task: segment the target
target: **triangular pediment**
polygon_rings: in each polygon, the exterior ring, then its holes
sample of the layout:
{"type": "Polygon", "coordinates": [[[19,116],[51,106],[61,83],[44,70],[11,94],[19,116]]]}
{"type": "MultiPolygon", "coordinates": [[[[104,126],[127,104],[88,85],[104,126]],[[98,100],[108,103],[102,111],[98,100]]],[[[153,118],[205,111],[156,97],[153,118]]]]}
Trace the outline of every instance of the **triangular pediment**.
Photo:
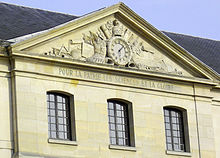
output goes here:
{"type": "Polygon", "coordinates": [[[97,64],[105,66],[111,66],[117,68],[125,68],[133,70],[171,75],[182,77],[195,78],[212,79],[212,77],[208,71],[201,68],[197,68],[198,64],[194,63],[191,56],[187,57],[185,52],[159,31],[139,17],[123,4],[119,3],[117,5],[110,7],[68,23],[64,25],[40,34],[37,36],[17,43],[12,46],[12,49],[21,53],[26,53],[32,55],[55,59],[58,58],[64,60],[83,62],[91,64],[97,64]]]}

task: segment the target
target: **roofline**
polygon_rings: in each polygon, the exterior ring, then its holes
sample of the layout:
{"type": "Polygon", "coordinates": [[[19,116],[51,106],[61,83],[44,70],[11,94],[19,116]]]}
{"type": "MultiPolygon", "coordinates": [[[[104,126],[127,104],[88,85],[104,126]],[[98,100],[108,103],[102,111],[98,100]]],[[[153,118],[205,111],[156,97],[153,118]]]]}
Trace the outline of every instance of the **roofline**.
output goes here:
{"type": "Polygon", "coordinates": [[[36,8],[28,6],[21,5],[10,3],[6,2],[8,3],[4,2],[0,2],[0,3],[7,4],[19,7],[23,7],[26,8],[39,10],[49,12],[61,14],[73,16],[79,17],[76,15],[74,15],[62,12],[55,11],[49,10],[38,8],[36,8]]]}
{"type": "MultiPolygon", "coordinates": [[[[25,43],[30,43],[30,42],[40,38],[42,38],[42,34],[44,34],[43,37],[44,37],[52,32],[53,34],[55,31],[59,31],[58,29],[62,27],[68,28],[69,27],[70,27],[76,23],[79,23],[84,20],[85,21],[86,21],[87,24],[88,22],[88,20],[91,20],[91,16],[93,17],[99,15],[100,15],[101,12],[108,12],[108,10],[115,10],[122,4],[124,3],[120,2],[116,4],[109,7],[107,7],[97,11],[89,13],[90,14],[85,14],[85,15],[78,18],[74,19],[62,24],[56,26],[42,31],[46,31],[45,32],[37,34],[31,38],[25,39],[27,40],[22,40],[18,42],[13,44],[13,47],[19,47],[19,46],[24,44],[25,43]],[[87,20],[85,20],[85,18],[89,19],[87,20]]],[[[94,19],[93,21],[95,21],[94,19]]],[[[29,33],[28,35],[30,35],[29,33]]],[[[11,38],[10,40],[12,40],[11,38]]]]}
{"type": "Polygon", "coordinates": [[[12,49],[17,49],[22,50],[28,48],[37,43],[34,41],[38,40],[38,43],[48,40],[54,37],[56,31],[56,36],[73,30],[75,28],[77,28],[85,25],[105,17],[116,13],[124,19],[126,18],[130,21],[142,31],[146,35],[151,37],[154,41],[158,42],[165,48],[169,51],[173,52],[173,53],[176,57],[181,59],[193,67],[199,72],[208,78],[212,80],[216,80],[214,79],[220,80],[220,76],[214,71],[208,67],[181,47],[175,42],[165,35],[160,31],[153,26],[144,19],[137,14],[123,3],[121,2],[106,8],[102,9],[87,15],[79,18],[57,26],[51,29],[46,32],[29,39],[12,45],[12,49]]]}
{"type": "MultiPolygon", "coordinates": [[[[167,32],[165,31],[160,31],[166,36],[168,37],[166,38],[168,38],[173,41],[173,43],[175,43],[177,45],[186,52],[193,58],[195,58],[195,60],[199,60],[197,61],[203,64],[207,67],[209,67],[210,70],[214,71],[216,75],[220,77],[220,74],[209,66],[202,61],[200,59],[193,55],[187,50],[183,47],[173,40],[172,39],[171,37],[170,39],[170,37],[163,33],[163,32],[167,32]]],[[[196,38],[197,37],[191,36],[192,37],[196,38]]],[[[173,32],[168,32],[171,33],[173,32]]],[[[181,35],[183,34],[178,34],[181,35]]]]}
{"type": "Polygon", "coordinates": [[[182,35],[190,37],[197,38],[201,39],[214,41],[219,42],[220,42],[220,40],[212,39],[198,36],[190,35],[191,34],[179,33],[173,32],[161,30],[161,32],[165,32],[173,34],[182,35]]]}
{"type": "MultiPolygon", "coordinates": [[[[195,64],[202,66],[202,68],[209,72],[212,75],[209,77],[213,76],[217,79],[220,80],[220,75],[215,71],[205,64],[199,60],[190,53],[184,49],[178,44],[176,42],[165,35],[164,34],[162,31],[160,31],[155,27],[149,23],[144,19],[137,14],[123,3],[122,2],[122,7],[125,7],[122,9],[124,9],[129,13],[131,13],[128,15],[135,15],[135,20],[141,21],[144,26],[144,28],[146,28],[150,27],[150,29],[154,31],[153,33],[158,35],[162,39],[166,41],[166,44],[168,44],[172,46],[182,53],[182,55],[186,56],[187,57],[193,61],[194,61],[195,64]]],[[[153,35],[152,37],[154,38],[153,35]]],[[[194,65],[193,67],[195,67],[194,65]]]]}

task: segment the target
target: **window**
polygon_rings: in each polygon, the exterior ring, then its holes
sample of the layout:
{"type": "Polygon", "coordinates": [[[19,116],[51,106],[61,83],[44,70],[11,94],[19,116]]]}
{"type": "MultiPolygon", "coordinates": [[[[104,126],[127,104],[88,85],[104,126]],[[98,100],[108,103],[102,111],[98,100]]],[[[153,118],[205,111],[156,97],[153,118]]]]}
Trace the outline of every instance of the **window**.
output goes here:
{"type": "Polygon", "coordinates": [[[187,120],[186,111],[182,109],[170,107],[165,107],[164,110],[164,120],[165,124],[166,142],[167,150],[171,151],[188,152],[189,152],[189,142],[188,131],[187,120]]]}
{"type": "Polygon", "coordinates": [[[134,146],[134,139],[133,120],[131,104],[126,104],[125,102],[114,100],[108,100],[108,109],[109,127],[110,143],[111,145],[130,146],[134,146]]]}
{"type": "Polygon", "coordinates": [[[74,129],[75,129],[74,116],[73,111],[74,113],[73,104],[71,107],[71,99],[73,103],[73,98],[63,94],[50,92],[51,93],[47,93],[48,116],[48,130],[49,138],[53,139],[70,140],[75,140],[74,129]]]}

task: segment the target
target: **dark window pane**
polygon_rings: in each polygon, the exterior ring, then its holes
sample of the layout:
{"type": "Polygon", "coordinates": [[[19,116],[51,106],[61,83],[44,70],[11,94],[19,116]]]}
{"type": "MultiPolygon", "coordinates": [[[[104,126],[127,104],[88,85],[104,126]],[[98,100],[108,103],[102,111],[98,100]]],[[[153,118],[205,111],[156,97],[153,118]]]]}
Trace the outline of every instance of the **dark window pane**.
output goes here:
{"type": "Polygon", "coordinates": [[[121,106],[121,110],[124,111],[126,111],[126,109],[124,109],[124,106],[121,106]]]}
{"type": "Polygon", "coordinates": [[[60,124],[64,124],[63,118],[58,118],[58,123],[60,124]]]}
{"type": "Polygon", "coordinates": [[[58,128],[59,126],[58,130],[60,131],[63,131],[64,130],[63,125],[59,125],[58,128]]]}
{"type": "Polygon", "coordinates": [[[50,138],[63,139],[71,139],[70,126],[69,121],[70,123],[70,118],[66,116],[69,116],[69,104],[68,97],[61,95],[59,95],[55,93],[50,93],[52,94],[47,94],[48,112],[48,128],[49,136],[50,138]]]}
{"type": "Polygon", "coordinates": [[[55,109],[55,103],[54,102],[50,102],[49,105],[50,110],[51,109],[55,109]]]}
{"type": "Polygon", "coordinates": [[[64,126],[64,130],[66,133],[67,129],[67,126],[64,126]]]}
{"type": "Polygon", "coordinates": [[[123,143],[123,139],[120,139],[119,137],[118,141],[118,145],[125,145],[123,143]]]}
{"type": "Polygon", "coordinates": [[[112,137],[116,137],[116,135],[115,131],[110,131],[110,136],[112,137]]]}
{"type": "Polygon", "coordinates": [[[64,109],[63,108],[63,104],[61,103],[57,103],[57,108],[60,110],[64,109]]]}
{"type": "Polygon", "coordinates": [[[178,144],[179,142],[178,143],[178,138],[174,137],[173,139],[173,143],[178,144]]]}
{"type": "Polygon", "coordinates": [[[164,112],[165,116],[169,116],[169,111],[168,110],[164,110],[164,112]]]}
{"type": "Polygon", "coordinates": [[[55,110],[50,110],[50,116],[55,116],[55,110]]]}
{"type": "Polygon", "coordinates": [[[172,144],[167,144],[167,148],[168,150],[172,150],[172,144]]]}
{"type": "Polygon", "coordinates": [[[55,124],[51,124],[50,129],[54,131],[56,130],[56,125],[55,124]]]}
{"type": "Polygon", "coordinates": [[[179,136],[177,134],[178,132],[177,131],[173,131],[173,136],[175,137],[179,136]]]}
{"type": "Polygon", "coordinates": [[[165,127],[166,129],[170,129],[170,124],[169,123],[165,123],[165,127]]]}
{"type": "Polygon", "coordinates": [[[113,110],[109,110],[109,114],[110,116],[114,116],[114,111],[113,110]]]}
{"type": "Polygon", "coordinates": [[[166,137],[167,143],[172,143],[171,137],[166,137]]]}
{"type": "Polygon", "coordinates": [[[172,117],[172,123],[177,123],[177,122],[175,117],[172,117]]]}
{"type": "Polygon", "coordinates": [[[121,111],[117,111],[117,117],[121,117],[121,111]]]}
{"type": "Polygon", "coordinates": [[[122,119],[121,118],[117,118],[116,121],[119,125],[120,124],[122,123],[122,119]]]}
{"type": "Polygon", "coordinates": [[[171,110],[171,115],[172,117],[176,117],[176,112],[172,111],[171,110]]]}
{"type": "Polygon", "coordinates": [[[108,102],[108,106],[109,122],[110,138],[110,142],[111,144],[122,145],[129,145],[128,128],[128,118],[126,117],[127,115],[127,108],[123,103],[117,102],[108,102]]]}
{"type": "Polygon", "coordinates": [[[111,103],[108,103],[108,107],[109,109],[113,109],[113,103],[109,102],[111,103]]]}
{"type": "Polygon", "coordinates": [[[178,110],[171,108],[168,108],[164,109],[164,119],[166,134],[166,136],[167,150],[180,151],[185,151],[184,139],[183,132],[183,124],[181,123],[182,121],[182,112],[178,110]]]}
{"type": "Polygon", "coordinates": [[[113,137],[110,138],[111,144],[116,144],[116,138],[111,138],[113,137]]]}
{"type": "Polygon", "coordinates": [[[178,130],[178,125],[176,124],[172,124],[173,131],[174,130],[178,130]]]}
{"type": "Polygon", "coordinates": [[[165,117],[165,122],[170,123],[169,117],[165,117]]]}
{"type": "Polygon", "coordinates": [[[180,144],[180,150],[183,151],[185,150],[184,144],[180,144]]]}
{"type": "Polygon", "coordinates": [[[122,125],[117,125],[117,130],[123,131],[122,130],[122,125]]]}
{"type": "Polygon", "coordinates": [[[176,113],[176,117],[181,117],[181,116],[177,111],[176,113]]]}
{"type": "Polygon", "coordinates": [[[116,110],[121,110],[121,105],[116,103],[116,110]]]}
{"type": "Polygon", "coordinates": [[[117,132],[118,136],[118,137],[122,138],[123,137],[122,132],[117,132]]]}
{"type": "Polygon", "coordinates": [[[180,151],[180,147],[179,144],[174,144],[174,150],[176,151],[180,151]]]}
{"type": "Polygon", "coordinates": [[[110,124],[110,128],[111,130],[115,130],[115,124],[110,124]]]}
{"type": "Polygon", "coordinates": [[[57,102],[61,102],[62,104],[62,97],[61,96],[57,96],[57,102]]]}
{"type": "Polygon", "coordinates": [[[51,138],[56,138],[56,132],[51,132],[51,136],[50,134],[51,138]]]}
{"type": "Polygon", "coordinates": [[[63,117],[63,111],[58,111],[58,116],[63,117]]]}
{"type": "Polygon", "coordinates": [[[59,137],[60,139],[64,139],[64,133],[63,132],[59,132],[59,137]]]}
{"type": "Polygon", "coordinates": [[[122,117],[126,117],[124,115],[124,111],[122,111],[121,116],[122,117]]]}
{"type": "Polygon", "coordinates": [[[115,123],[115,118],[113,117],[109,117],[109,122],[111,123],[115,123]]]}
{"type": "Polygon", "coordinates": [[[66,99],[65,98],[61,98],[63,99],[62,102],[65,103],[66,103],[66,99]]]}
{"type": "Polygon", "coordinates": [[[170,130],[166,130],[166,136],[171,136],[171,131],[170,130]]]}
{"type": "Polygon", "coordinates": [[[66,133],[64,133],[64,139],[68,139],[68,134],[66,133]]]}
{"type": "Polygon", "coordinates": [[[50,123],[55,123],[55,117],[50,117],[50,123]]]}
{"type": "Polygon", "coordinates": [[[51,94],[50,96],[50,100],[48,101],[56,101],[54,99],[54,95],[51,94]]]}

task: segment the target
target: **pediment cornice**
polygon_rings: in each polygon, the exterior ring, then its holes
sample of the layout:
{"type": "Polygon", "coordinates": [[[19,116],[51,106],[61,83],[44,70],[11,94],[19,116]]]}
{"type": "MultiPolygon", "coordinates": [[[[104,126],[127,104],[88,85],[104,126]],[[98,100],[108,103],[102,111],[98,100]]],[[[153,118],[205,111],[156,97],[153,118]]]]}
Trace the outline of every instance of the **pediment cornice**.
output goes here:
{"type": "MultiPolygon", "coordinates": [[[[20,51],[27,52],[31,47],[43,44],[45,41],[49,41],[79,28],[86,26],[99,20],[110,16],[114,16],[114,18],[123,23],[124,22],[128,24],[143,36],[149,38],[152,42],[157,44],[168,52],[179,61],[184,65],[188,65],[186,66],[204,78],[214,81],[219,79],[219,75],[197,59],[154,27],[147,22],[122,3],[117,4],[112,6],[87,15],[62,25],[49,30],[32,38],[16,43],[12,47],[12,52],[20,51]]],[[[140,40],[134,46],[135,41],[130,42],[129,37],[125,37],[126,35],[126,28],[123,32],[124,36],[120,35],[122,44],[124,40],[128,45],[128,49],[132,50],[132,54],[129,55],[129,59],[123,58],[118,59],[114,58],[114,53],[110,53],[110,44],[114,38],[119,35],[115,35],[108,37],[107,33],[101,29],[102,25],[98,27],[97,25],[99,33],[93,31],[93,30],[85,32],[82,38],[84,40],[82,45],[82,41],[78,42],[71,39],[64,41],[64,46],[51,47],[49,51],[45,51],[43,55],[50,56],[62,57],[66,57],[74,59],[77,58],[77,60],[86,61],[93,63],[104,64],[111,64],[119,66],[126,66],[132,69],[144,70],[148,71],[172,74],[183,76],[182,70],[180,70],[172,65],[172,66],[160,59],[156,67],[150,66],[141,61],[141,59],[136,60],[135,55],[139,53],[134,51],[135,49],[143,54],[143,52],[156,56],[153,51],[144,48],[146,47],[142,45],[140,40]],[[94,49],[94,53],[90,57],[87,52],[86,58],[84,55],[81,48],[81,56],[76,56],[77,53],[71,55],[72,48],[69,48],[74,45],[79,48],[79,47],[83,47],[83,44],[91,45],[94,49]],[[102,44],[100,42],[98,45],[99,49],[103,50],[101,57],[100,54],[102,53],[96,53],[94,41],[99,40],[95,37],[101,38],[102,44]],[[122,60],[129,60],[122,64],[122,60]],[[100,47],[103,45],[103,48],[100,47]]],[[[108,21],[113,26],[113,22],[114,21],[108,21]]],[[[113,33],[113,27],[109,31],[113,33]]]]}

